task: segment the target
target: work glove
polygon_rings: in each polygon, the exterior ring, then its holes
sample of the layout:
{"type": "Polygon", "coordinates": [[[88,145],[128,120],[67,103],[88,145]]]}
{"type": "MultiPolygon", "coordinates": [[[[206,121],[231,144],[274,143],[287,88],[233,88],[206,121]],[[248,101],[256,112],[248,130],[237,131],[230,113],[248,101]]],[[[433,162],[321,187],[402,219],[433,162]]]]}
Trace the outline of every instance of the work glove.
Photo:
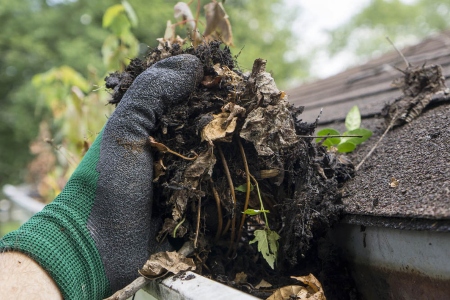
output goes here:
{"type": "Polygon", "coordinates": [[[203,76],[203,70],[200,62],[195,56],[184,54],[165,59],[155,64],[138,76],[123,97],[120,103],[87,153],[61,193],[56,199],[17,230],[5,236],[0,242],[0,247],[4,251],[17,250],[28,255],[40,264],[55,281],[65,299],[100,299],[109,295],[128,284],[138,276],[138,269],[142,267],[150,253],[158,251],[155,236],[158,229],[151,222],[153,163],[148,138],[154,130],[156,122],[166,108],[187,99],[203,76]]]}

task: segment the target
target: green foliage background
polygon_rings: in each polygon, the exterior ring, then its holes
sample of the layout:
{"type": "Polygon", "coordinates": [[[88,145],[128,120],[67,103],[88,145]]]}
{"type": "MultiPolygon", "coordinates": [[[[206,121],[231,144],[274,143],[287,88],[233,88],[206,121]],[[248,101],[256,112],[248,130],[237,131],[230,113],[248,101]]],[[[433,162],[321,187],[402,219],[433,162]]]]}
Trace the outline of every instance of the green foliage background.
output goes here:
{"type": "MultiPolygon", "coordinates": [[[[30,159],[29,144],[37,136],[40,120],[52,117],[49,109],[40,101],[38,92],[31,84],[32,76],[63,65],[70,66],[86,78],[103,77],[107,71],[102,61],[101,50],[103,42],[110,33],[102,27],[102,17],[106,9],[112,5],[119,4],[118,0],[0,0],[0,177],[0,187],[7,183],[23,183],[26,166],[30,159]]],[[[292,28],[293,20],[301,16],[301,12],[286,8],[282,0],[226,0],[225,6],[233,28],[234,40],[233,54],[239,54],[239,64],[242,69],[250,69],[255,58],[261,57],[268,60],[268,69],[283,90],[290,79],[307,77],[309,67],[308,58],[313,57],[314,53],[301,57],[286,57],[287,49],[293,54],[298,46],[298,37],[302,35],[302,28],[292,28]]],[[[363,58],[392,49],[385,39],[386,34],[398,45],[415,42],[429,34],[449,27],[450,0],[417,0],[406,4],[398,0],[372,0],[369,5],[347,23],[330,32],[331,42],[328,47],[330,53],[350,51],[363,58]]],[[[155,38],[163,36],[167,20],[175,21],[173,17],[173,6],[179,1],[165,0],[128,0],[138,15],[139,25],[132,31],[140,43],[140,54],[157,45],[155,38]]],[[[195,12],[195,2],[190,6],[195,12]]],[[[179,35],[186,36],[180,28],[179,35]]],[[[53,122],[53,132],[58,131],[53,122]]],[[[202,0],[202,6],[209,1],[202,0]]]]}
{"type": "MultiPolygon", "coordinates": [[[[35,74],[46,72],[51,68],[66,65],[71,67],[87,78],[94,76],[103,77],[106,73],[101,54],[101,47],[109,32],[102,28],[102,16],[107,8],[115,4],[120,4],[119,0],[20,0],[14,1],[0,0],[0,18],[2,26],[0,32],[0,114],[0,187],[7,183],[19,183],[23,181],[26,166],[31,157],[29,150],[29,144],[38,134],[40,120],[50,118],[50,112],[46,106],[40,104],[38,92],[31,84],[31,80],[35,74]]],[[[263,57],[269,61],[268,66],[281,86],[286,78],[305,76],[306,63],[299,59],[287,62],[283,57],[294,37],[288,23],[278,16],[273,10],[280,12],[283,8],[281,0],[264,0],[258,1],[240,0],[228,0],[225,5],[233,30],[235,47],[231,50],[236,54],[243,48],[239,57],[240,67],[244,69],[251,69],[253,60],[258,57],[263,57]],[[295,63],[295,69],[290,65],[295,63]],[[252,27],[247,26],[251,21],[252,27]]],[[[167,20],[175,21],[173,17],[173,6],[179,1],[159,0],[150,1],[142,0],[128,0],[138,15],[139,25],[132,31],[140,42],[140,54],[142,55],[151,47],[157,47],[156,38],[163,36],[167,20]]],[[[295,12],[291,12],[290,18],[295,18],[295,12]]],[[[195,12],[195,2],[190,6],[195,12]]],[[[202,1],[202,6],[210,1],[202,1]]],[[[180,35],[185,36],[180,28],[180,35]]]]}

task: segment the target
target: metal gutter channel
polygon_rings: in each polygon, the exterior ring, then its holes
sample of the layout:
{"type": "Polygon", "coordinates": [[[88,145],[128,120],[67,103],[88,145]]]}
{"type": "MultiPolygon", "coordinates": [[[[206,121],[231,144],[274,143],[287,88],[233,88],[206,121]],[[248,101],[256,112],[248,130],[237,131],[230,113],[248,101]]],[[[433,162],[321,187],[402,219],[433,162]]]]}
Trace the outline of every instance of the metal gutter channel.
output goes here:
{"type": "MultiPolygon", "coordinates": [[[[346,217],[343,222],[330,232],[330,236],[334,243],[343,250],[343,258],[348,261],[356,287],[363,300],[379,300],[383,299],[402,300],[421,299],[446,300],[450,299],[450,225],[449,220],[425,220],[406,218],[391,218],[386,222],[385,218],[350,215],[346,217]]],[[[158,299],[191,300],[214,299],[218,300],[225,299],[253,300],[257,298],[194,273],[188,272],[182,276],[172,276],[160,282],[154,281],[143,290],[158,299]]],[[[35,213],[41,210],[44,205],[27,196],[24,190],[7,184],[3,190],[6,196],[31,213],[35,213]]]]}
{"type": "Polygon", "coordinates": [[[241,300],[253,300],[260,299],[240,291],[214,281],[199,275],[192,272],[187,272],[181,276],[178,275],[167,278],[160,282],[156,281],[151,282],[144,290],[157,299],[184,300],[205,300],[209,299],[220,300],[228,300],[232,299],[241,300]]]}
{"type": "Polygon", "coordinates": [[[450,232],[441,232],[426,230],[409,230],[370,226],[365,226],[341,223],[332,231],[330,235],[335,244],[342,249],[344,259],[348,261],[356,287],[362,299],[372,300],[389,299],[395,300],[426,299],[446,300],[450,299],[450,232]]]}

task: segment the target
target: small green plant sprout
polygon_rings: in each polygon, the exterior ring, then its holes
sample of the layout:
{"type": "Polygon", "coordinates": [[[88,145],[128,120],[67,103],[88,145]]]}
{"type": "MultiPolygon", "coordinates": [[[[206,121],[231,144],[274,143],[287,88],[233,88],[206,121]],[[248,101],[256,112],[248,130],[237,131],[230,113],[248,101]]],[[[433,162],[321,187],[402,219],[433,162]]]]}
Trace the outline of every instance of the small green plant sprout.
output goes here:
{"type": "MultiPolygon", "coordinates": [[[[260,209],[247,209],[242,213],[252,216],[262,214],[264,215],[265,224],[264,229],[259,229],[254,231],[255,238],[248,243],[252,244],[257,242],[258,250],[269,265],[274,270],[274,265],[277,258],[278,250],[278,241],[280,237],[277,232],[271,230],[268,223],[267,213],[269,213],[269,210],[265,210],[264,207],[259,188],[258,183],[252,175],[251,177],[255,185],[251,185],[251,189],[256,188],[256,189],[260,203],[260,209]]],[[[234,189],[245,192],[247,186],[243,185],[234,189]]]]}
{"type": "Polygon", "coordinates": [[[336,148],[338,152],[345,153],[352,152],[356,147],[358,145],[362,143],[372,136],[372,131],[364,128],[360,128],[361,122],[361,117],[360,112],[357,106],[353,106],[348,113],[345,120],[345,124],[347,131],[341,134],[336,130],[332,128],[325,128],[321,130],[316,135],[320,137],[315,139],[317,143],[323,142],[322,144],[330,150],[334,147],[336,148]],[[326,139],[323,141],[324,137],[326,139]]]}
{"type": "Polygon", "coordinates": [[[262,210],[250,209],[246,209],[243,213],[247,215],[252,215],[250,216],[257,215],[263,213],[270,213],[270,211],[268,210],[262,210]]]}

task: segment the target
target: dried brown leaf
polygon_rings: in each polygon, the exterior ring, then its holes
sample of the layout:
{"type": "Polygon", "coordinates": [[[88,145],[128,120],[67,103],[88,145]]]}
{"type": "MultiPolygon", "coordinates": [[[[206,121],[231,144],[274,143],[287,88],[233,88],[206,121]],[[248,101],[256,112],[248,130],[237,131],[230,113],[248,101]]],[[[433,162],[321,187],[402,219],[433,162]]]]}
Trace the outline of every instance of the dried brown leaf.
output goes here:
{"type": "Polygon", "coordinates": [[[204,127],[201,133],[202,139],[210,142],[217,141],[227,142],[231,142],[232,137],[232,133],[234,132],[236,127],[237,117],[232,118],[228,125],[224,129],[222,125],[227,123],[230,113],[221,113],[213,116],[213,120],[204,127]]]}
{"type": "Polygon", "coordinates": [[[255,289],[265,288],[269,288],[272,287],[272,284],[271,284],[263,279],[255,286],[255,289]]]}
{"type": "Polygon", "coordinates": [[[442,67],[439,65],[431,65],[416,67],[410,66],[401,72],[405,75],[392,81],[392,86],[397,87],[403,92],[403,95],[390,104],[386,104],[382,111],[382,113],[386,120],[387,125],[393,121],[395,126],[398,126],[410,122],[421,114],[424,108],[428,106],[432,99],[436,94],[449,92],[445,82],[445,76],[443,76],[442,67]]]}
{"type": "Polygon", "coordinates": [[[292,299],[293,294],[297,299],[318,300],[327,300],[324,293],[320,282],[315,278],[313,274],[309,274],[308,276],[298,276],[300,277],[291,276],[291,278],[298,280],[302,282],[307,285],[306,287],[295,285],[286,286],[279,289],[274,292],[267,300],[287,300],[292,299]]]}
{"type": "Polygon", "coordinates": [[[239,116],[244,117],[245,115],[246,109],[238,105],[233,102],[229,102],[223,107],[222,108],[222,112],[229,112],[230,114],[227,119],[222,125],[222,128],[227,128],[230,123],[235,117],[241,115],[239,116]]]}
{"type": "Polygon", "coordinates": [[[205,86],[210,88],[213,87],[217,86],[221,82],[222,78],[221,76],[214,76],[216,77],[210,76],[209,75],[204,77],[201,83],[205,86]]]}
{"type": "Polygon", "coordinates": [[[188,165],[183,174],[184,181],[183,182],[183,189],[177,190],[173,193],[169,202],[174,204],[172,211],[172,216],[175,221],[179,221],[184,214],[189,198],[198,198],[204,196],[204,192],[196,189],[198,187],[199,183],[202,178],[212,176],[213,168],[216,162],[212,147],[210,147],[199,155],[195,161],[188,165]]]}
{"type": "Polygon", "coordinates": [[[307,291],[304,287],[295,285],[290,285],[292,286],[287,286],[277,289],[271,296],[266,299],[269,300],[288,300],[292,299],[291,295],[295,295],[297,298],[295,299],[308,299],[304,297],[307,293],[307,291]]]}
{"type": "Polygon", "coordinates": [[[294,122],[288,106],[288,102],[284,101],[275,106],[270,105],[266,107],[260,107],[250,112],[246,119],[240,134],[242,138],[253,143],[259,155],[263,156],[267,156],[279,153],[281,149],[289,147],[300,141],[296,134],[294,122]]]}
{"type": "Polygon", "coordinates": [[[222,4],[214,1],[209,3],[204,6],[206,21],[206,28],[204,34],[205,39],[210,40],[219,39],[223,41],[227,45],[233,45],[232,36],[232,32],[231,25],[228,19],[228,17],[222,4]]]}
{"type": "MultiPolygon", "coordinates": [[[[306,276],[301,276],[295,277],[297,276],[291,276],[291,278],[298,280],[302,282],[308,286],[311,290],[310,292],[316,293],[320,292],[323,293],[322,285],[321,284],[318,280],[313,274],[310,274],[306,276]]],[[[325,299],[325,296],[322,297],[325,299]]],[[[319,299],[323,299],[321,298],[319,298],[319,299]]]]}
{"type": "Polygon", "coordinates": [[[243,272],[238,272],[240,273],[236,273],[234,281],[237,284],[243,284],[247,283],[247,274],[243,272]]]}
{"type": "Polygon", "coordinates": [[[153,279],[158,278],[168,273],[178,274],[180,272],[192,270],[196,269],[195,263],[192,258],[187,258],[180,254],[175,251],[171,252],[161,252],[154,254],[152,254],[143,267],[139,272],[143,276],[149,279],[153,279]]]}
{"type": "Polygon", "coordinates": [[[397,188],[399,186],[399,182],[396,178],[392,177],[390,181],[390,184],[389,184],[391,188],[397,188]]]}
{"type": "Polygon", "coordinates": [[[196,45],[202,41],[202,39],[199,33],[197,28],[195,19],[187,3],[182,2],[178,2],[174,7],[174,16],[177,20],[181,18],[187,28],[188,34],[194,42],[195,46],[196,45]]]}
{"type": "Polygon", "coordinates": [[[165,172],[166,168],[163,163],[162,159],[157,160],[159,161],[154,162],[153,166],[154,172],[154,177],[153,182],[157,182],[159,179],[159,177],[165,175],[165,172]]]}

